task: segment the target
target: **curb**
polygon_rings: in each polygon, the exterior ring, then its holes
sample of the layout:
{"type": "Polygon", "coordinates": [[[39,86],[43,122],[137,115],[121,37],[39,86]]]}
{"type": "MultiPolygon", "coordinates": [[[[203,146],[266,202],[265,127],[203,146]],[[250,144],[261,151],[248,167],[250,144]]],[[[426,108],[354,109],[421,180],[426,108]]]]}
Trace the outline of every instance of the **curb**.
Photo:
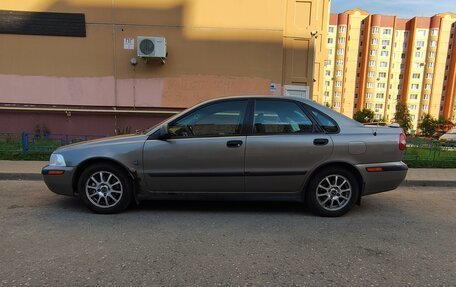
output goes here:
{"type": "Polygon", "coordinates": [[[43,179],[42,175],[39,173],[0,173],[0,180],[12,180],[35,181],[42,181],[43,179]]]}
{"type": "Polygon", "coordinates": [[[404,180],[401,184],[401,186],[413,186],[424,187],[428,186],[433,187],[456,187],[456,181],[435,180],[404,180]]]}

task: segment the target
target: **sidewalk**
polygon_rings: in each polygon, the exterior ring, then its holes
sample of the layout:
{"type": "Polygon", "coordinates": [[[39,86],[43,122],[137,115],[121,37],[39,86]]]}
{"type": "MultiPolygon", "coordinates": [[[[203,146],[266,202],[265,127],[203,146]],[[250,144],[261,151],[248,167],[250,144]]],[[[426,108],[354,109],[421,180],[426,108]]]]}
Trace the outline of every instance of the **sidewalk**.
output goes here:
{"type": "MultiPolygon", "coordinates": [[[[409,169],[407,175],[406,179],[401,185],[416,186],[441,186],[456,187],[456,169],[409,169]]],[[[47,164],[47,161],[10,161],[0,160],[0,180],[42,180],[41,172],[41,168],[47,164]]]]}

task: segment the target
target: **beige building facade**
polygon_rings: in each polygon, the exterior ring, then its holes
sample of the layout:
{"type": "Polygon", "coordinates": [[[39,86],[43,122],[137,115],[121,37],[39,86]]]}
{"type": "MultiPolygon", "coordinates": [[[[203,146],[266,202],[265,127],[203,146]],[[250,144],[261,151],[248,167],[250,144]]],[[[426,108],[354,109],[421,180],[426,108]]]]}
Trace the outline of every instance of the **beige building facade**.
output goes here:
{"type": "Polygon", "coordinates": [[[456,14],[444,13],[429,17],[417,17],[410,19],[401,19],[395,16],[373,15],[357,8],[340,14],[331,14],[328,29],[328,57],[325,63],[324,95],[323,103],[351,117],[357,111],[365,108],[372,110],[377,121],[393,122],[396,104],[400,101],[406,104],[411,114],[413,125],[412,130],[416,131],[419,123],[424,114],[429,114],[433,117],[456,121],[455,83],[456,77],[455,70],[456,52],[454,52],[456,14]]]}
{"type": "Polygon", "coordinates": [[[28,1],[2,0],[0,4],[1,15],[4,25],[0,33],[0,112],[1,132],[14,132],[32,129],[34,125],[41,125],[55,133],[111,133],[116,128],[146,128],[180,110],[207,99],[226,96],[257,94],[268,95],[290,95],[310,97],[318,101],[323,101],[323,84],[330,0],[218,0],[96,0],[34,0],[28,1]],[[137,56],[137,36],[158,36],[166,38],[167,54],[165,64],[159,59],[143,60],[137,56]],[[82,26],[73,27],[71,23],[64,27],[55,24],[57,17],[82,19],[82,26]],[[73,31],[81,28],[80,34],[73,31]]]}

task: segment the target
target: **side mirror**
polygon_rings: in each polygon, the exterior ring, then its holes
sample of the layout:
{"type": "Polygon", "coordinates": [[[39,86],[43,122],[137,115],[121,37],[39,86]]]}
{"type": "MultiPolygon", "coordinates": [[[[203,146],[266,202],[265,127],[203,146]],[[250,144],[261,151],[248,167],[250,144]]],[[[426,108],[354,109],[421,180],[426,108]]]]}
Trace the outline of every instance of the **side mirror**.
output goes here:
{"type": "Polygon", "coordinates": [[[160,140],[165,140],[165,141],[171,137],[171,135],[169,133],[168,129],[168,125],[166,124],[164,125],[162,125],[160,129],[160,134],[158,138],[160,140]]]}

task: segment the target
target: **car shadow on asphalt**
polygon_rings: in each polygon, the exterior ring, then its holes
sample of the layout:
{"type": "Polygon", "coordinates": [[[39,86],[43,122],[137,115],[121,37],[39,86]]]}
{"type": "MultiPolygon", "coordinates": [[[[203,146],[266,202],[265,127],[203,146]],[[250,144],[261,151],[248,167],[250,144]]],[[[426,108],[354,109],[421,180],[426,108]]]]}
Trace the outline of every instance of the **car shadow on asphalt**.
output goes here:
{"type": "MultiPolygon", "coordinates": [[[[308,216],[316,216],[306,208],[305,204],[300,202],[273,201],[218,201],[196,200],[148,200],[142,201],[139,205],[133,204],[125,211],[121,214],[155,213],[159,212],[168,213],[203,213],[207,214],[234,213],[261,214],[289,214],[308,216]]],[[[367,213],[383,212],[384,207],[381,201],[373,200],[364,200],[361,206],[356,205],[348,214],[355,216],[363,216],[367,213]]],[[[56,203],[57,207],[77,213],[92,213],[78,198],[59,198],[56,203]]]]}

